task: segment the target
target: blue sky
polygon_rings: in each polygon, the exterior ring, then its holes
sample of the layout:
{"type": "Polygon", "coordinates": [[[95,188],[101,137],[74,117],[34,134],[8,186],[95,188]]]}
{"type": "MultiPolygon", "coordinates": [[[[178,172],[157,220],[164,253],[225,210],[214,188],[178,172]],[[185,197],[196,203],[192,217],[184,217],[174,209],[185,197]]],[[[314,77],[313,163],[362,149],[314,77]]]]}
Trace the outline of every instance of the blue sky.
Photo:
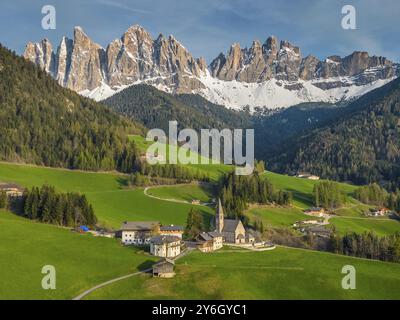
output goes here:
{"type": "Polygon", "coordinates": [[[0,42],[19,53],[23,52],[25,45],[28,41],[38,41],[45,37],[50,39],[54,45],[58,45],[63,34],[72,37],[73,26],[80,25],[92,39],[104,46],[116,38],[119,38],[130,25],[139,24],[145,28],[155,37],[160,33],[167,35],[172,34],[196,57],[204,56],[209,64],[220,52],[226,52],[232,43],[239,42],[243,47],[251,45],[253,38],[264,42],[269,35],[275,35],[281,40],[288,40],[301,48],[303,55],[313,54],[321,58],[335,54],[343,56],[357,50],[367,51],[372,54],[385,56],[400,63],[400,0],[360,0],[356,1],[328,0],[160,0],[27,0],[0,0],[0,42]],[[352,4],[357,10],[357,30],[345,30],[341,28],[341,7],[346,4],[352,4]],[[42,30],[41,25],[42,16],[41,7],[48,4],[55,5],[57,12],[57,30],[42,30]]]}

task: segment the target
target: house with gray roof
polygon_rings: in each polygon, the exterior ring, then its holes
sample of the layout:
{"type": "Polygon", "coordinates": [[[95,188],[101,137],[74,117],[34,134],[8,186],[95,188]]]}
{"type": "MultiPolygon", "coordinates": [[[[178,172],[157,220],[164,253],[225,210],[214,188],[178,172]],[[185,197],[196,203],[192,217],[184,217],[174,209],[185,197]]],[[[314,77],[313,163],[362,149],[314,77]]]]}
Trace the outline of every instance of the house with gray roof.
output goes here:
{"type": "Polygon", "coordinates": [[[168,225],[164,226],[161,226],[160,229],[160,235],[167,235],[176,236],[182,239],[183,234],[185,230],[186,229],[182,226],[172,225],[168,225]]]}
{"type": "Polygon", "coordinates": [[[121,236],[122,240],[121,240],[123,244],[128,245],[144,245],[149,244],[150,238],[154,235],[159,234],[160,230],[160,223],[155,221],[130,222],[126,222],[128,221],[122,223],[120,231],[121,236]]]}
{"type": "Polygon", "coordinates": [[[212,231],[214,232],[203,232],[198,235],[196,239],[198,249],[203,252],[209,252],[217,250],[223,247],[223,235],[216,231],[212,231]]]}

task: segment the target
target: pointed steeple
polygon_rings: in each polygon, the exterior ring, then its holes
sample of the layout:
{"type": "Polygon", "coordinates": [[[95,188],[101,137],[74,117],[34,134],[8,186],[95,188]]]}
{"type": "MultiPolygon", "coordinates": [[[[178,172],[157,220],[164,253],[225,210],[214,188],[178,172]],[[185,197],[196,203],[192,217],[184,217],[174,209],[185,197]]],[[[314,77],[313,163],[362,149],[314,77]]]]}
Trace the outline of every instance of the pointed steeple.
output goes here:
{"type": "Polygon", "coordinates": [[[216,209],[216,222],[215,220],[216,230],[217,232],[221,233],[224,227],[224,213],[221,201],[221,199],[218,199],[218,205],[216,209]]]}

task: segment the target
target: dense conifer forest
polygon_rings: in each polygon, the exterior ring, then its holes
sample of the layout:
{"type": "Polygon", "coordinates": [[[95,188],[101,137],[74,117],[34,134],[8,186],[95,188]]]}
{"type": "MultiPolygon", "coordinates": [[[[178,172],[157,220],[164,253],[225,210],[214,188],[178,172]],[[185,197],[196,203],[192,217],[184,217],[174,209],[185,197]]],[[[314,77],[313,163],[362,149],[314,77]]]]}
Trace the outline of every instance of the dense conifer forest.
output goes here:
{"type": "Polygon", "coordinates": [[[55,224],[60,226],[75,227],[82,225],[95,226],[97,221],[93,208],[88,202],[85,195],[81,195],[76,193],[57,193],[54,187],[45,185],[40,188],[35,187],[30,190],[25,191],[23,198],[23,212],[24,216],[32,220],[36,220],[45,223],[55,224]]]}
{"type": "Polygon", "coordinates": [[[229,213],[229,218],[238,218],[247,223],[246,218],[243,213],[248,207],[250,203],[266,204],[275,203],[283,206],[290,205],[292,198],[292,194],[289,192],[276,189],[266,177],[261,178],[257,173],[250,176],[239,176],[232,172],[221,177],[218,188],[218,193],[221,199],[225,211],[229,213]]]}
{"type": "Polygon", "coordinates": [[[104,101],[105,104],[118,113],[140,122],[148,128],[160,128],[168,133],[168,125],[169,121],[176,120],[180,129],[189,128],[197,130],[209,128],[215,128],[219,129],[228,128],[240,128],[251,127],[248,114],[233,111],[221,106],[215,105],[199,96],[193,95],[181,95],[175,96],[160,91],[155,88],[148,85],[136,85],[128,88],[104,101]]]}
{"type": "Polygon", "coordinates": [[[394,190],[400,186],[400,89],[400,79],[396,79],[388,84],[361,97],[346,108],[346,113],[328,125],[286,142],[285,146],[278,156],[271,157],[268,163],[273,170],[289,172],[296,171],[308,171],[326,178],[344,181],[351,181],[357,184],[367,184],[375,181],[389,190],[394,190]]]}
{"type": "Polygon", "coordinates": [[[18,56],[0,45],[0,134],[1,138],[0,151],[0,161],[22,162],[55,167],[90,170],[113,170],[132,171],[127,166],[133,161],[129,157],[136,152],[132,145],[128,144],[127,133],[143,133],[142,126],[116,115],[106,107],[60,86],[48,75],[33,64],[18,56]]]}

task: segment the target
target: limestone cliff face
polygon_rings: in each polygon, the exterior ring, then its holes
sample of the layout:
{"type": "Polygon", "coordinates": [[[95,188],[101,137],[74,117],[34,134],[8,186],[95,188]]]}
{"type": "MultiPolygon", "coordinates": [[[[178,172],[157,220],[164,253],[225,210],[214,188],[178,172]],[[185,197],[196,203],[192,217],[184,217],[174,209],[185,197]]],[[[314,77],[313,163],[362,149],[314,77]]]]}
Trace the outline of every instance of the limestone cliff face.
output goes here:
{"type": "Polygon", "coordinates": [[[254,41],[250,48],[241,49],[239,44],[234,44],[225,56],[222,52],[210,65],[210,71],[213,76],[221,80],[231,81],[234,80],[252,83],[265,81],[274,78],[278,80],[293,82],[300,80],[307,80],[325,79],[339,77],[349,77],[358,76],[359,85],[375,81],[381,79],[387,79],[396,75],[396,67],[392,62],[383,57],[369,56],[368,52],[355,52],[348,56],[343,58],[336,56],[331,56],[322,61],[311,55],[303,58],[299,47],[293,45],[287,41],[281,41],[278,45],[278,40],[274,37],[269,37],[262,46],[259,41],[254,41]],[[367,74],[362,74],[365,70],[369,70],[367,74]]]}
{"type": "Polygon", "coordinates": [[[204,59],[196,59],[172,36],[165,38],[161,35],[154,41],[147,31],[138,25],[134,25],[127,30],[122,37],[111,42],[105,49],[90,39],[80,27],[75,27],[73,40],[64,37],[55,54],[50,42],[46,39],[36,44],[28,43],[24,54],[25,58],[35,63],[48,72],[62,85],[78,92],[90,91],[106,84],[113,88],[130,85],[138,81],[147,81],[162,87],[170,87],[171,91],[187,92],[187,90],[195,90],[203,87],[200,81],[190,77],[199,77],[205,73],[207,67],[204,59]]]}
{"type": "Polygon", "coordinates": [[[52,45],[48,39],[44,39],[39,43],[31,43],[31,42],[27,44],[24,56],[28,59],[34,62],[47,72],[53,75],[55,71],[55,56],[53,52],[53,48],[52,45]]]}
{"type": "Polygon", "coordinates": [[[316,101],[338,101],[351,98],[359,92],[365,93],[366,89],[355,88],[368,84],[381,85],[400,75],[400,66],[383,57],[371,56],[366,52],[357,51],[344,58],[334,55],[322,60],[312,55],[303,57],[300,48],[287,41],[279,41],[275,36],[271,36],[263,43],[255,39],[249,48],[243,48],[237,43],[233,44],[226,53],[220,53],[208,67],[204,58],[197,59],[177,40],[173,36],[165,37],[161,34],[155,39],[145,29],[138,25],[133,25],[120,38],[113,41],[105,48],[96,43],[79,27],[75,27],[73,40],[64,37],[55,51],[49,40],[45,39],[38,43],[28,43],[24,54],[25,58],[35,63],[55,78],[61,85],[98,100],[104,99],[127,86],[139,83],[146,83],[170,93],[199,93],[213,102],[235,107],[250,105],[279,107],[301,102],[316,101]],[[355,90],[346,90],[353,85],[355,90]]]}

